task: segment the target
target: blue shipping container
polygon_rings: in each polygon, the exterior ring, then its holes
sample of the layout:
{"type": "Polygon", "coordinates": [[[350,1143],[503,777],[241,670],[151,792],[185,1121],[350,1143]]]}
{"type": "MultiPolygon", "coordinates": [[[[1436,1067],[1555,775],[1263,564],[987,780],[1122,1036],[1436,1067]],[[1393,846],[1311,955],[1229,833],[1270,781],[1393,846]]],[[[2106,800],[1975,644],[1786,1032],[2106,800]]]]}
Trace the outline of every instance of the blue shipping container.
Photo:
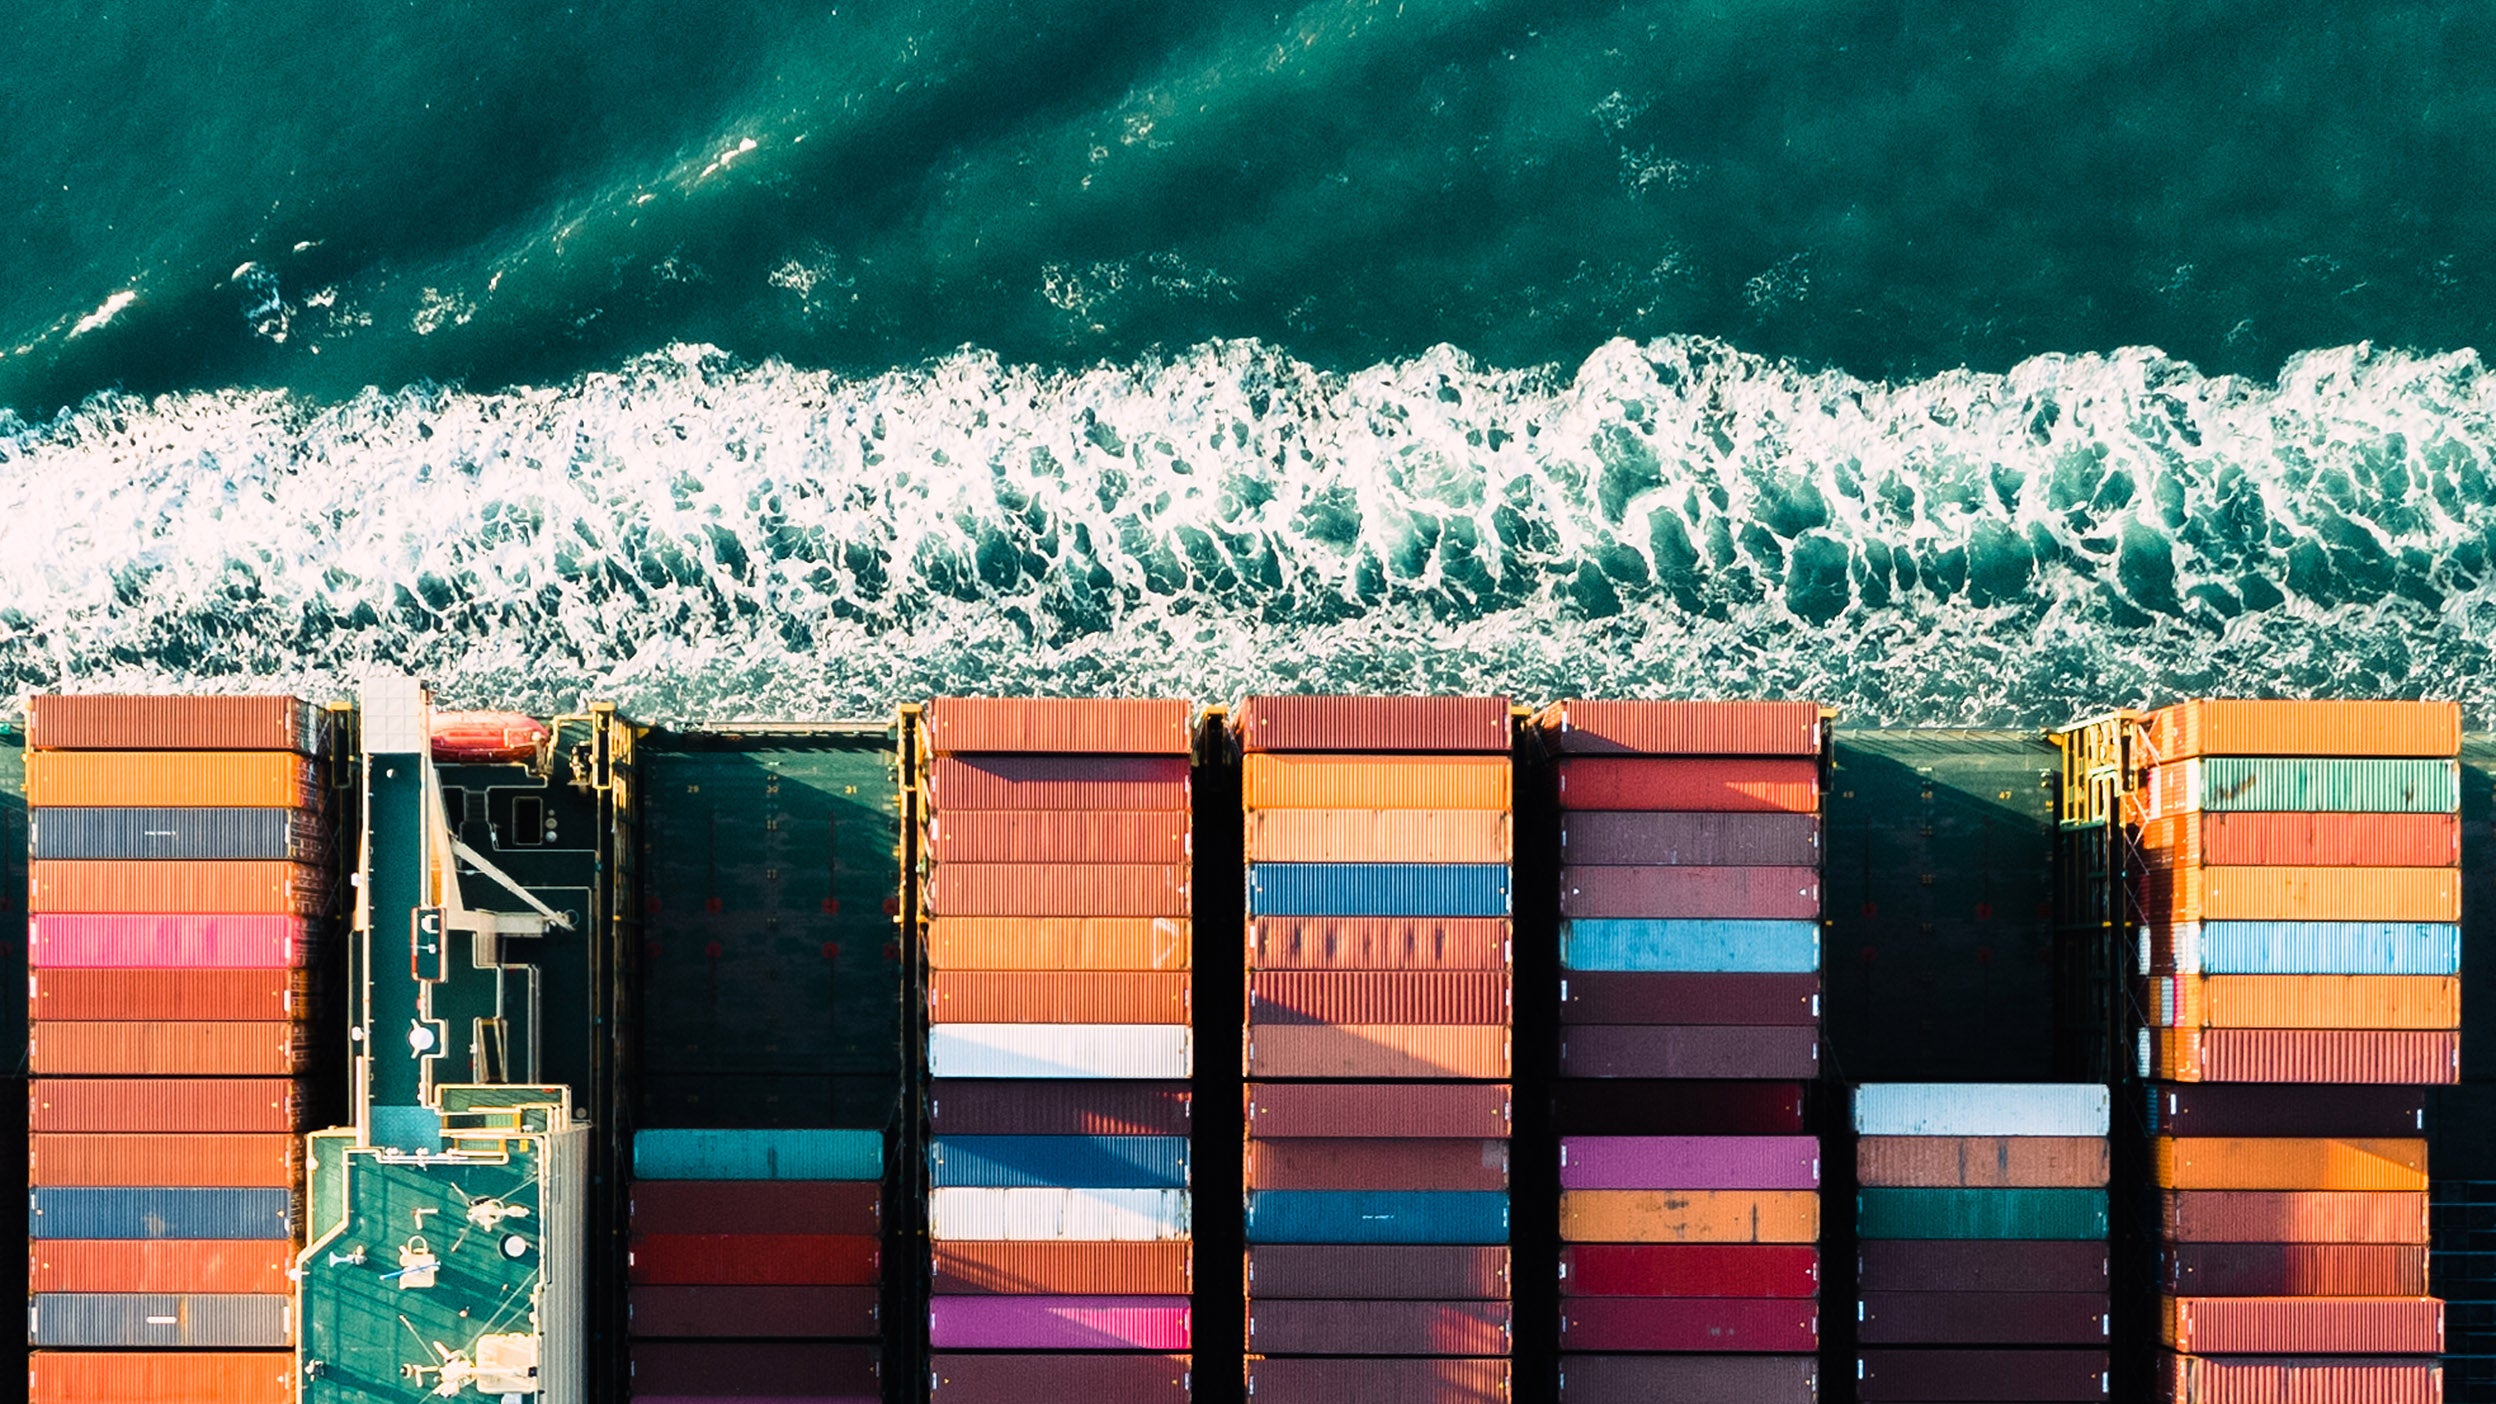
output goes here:
{"type": "Polygon", "coordinates": [[[299,809],[261,808],[111,808],[61,807],[34,809],[29,817],[32,858],[47,860],[102,860],[106,859],[316,861],[328,854],[329,844],[319,812],[299,809]]]}
{"type": "Polygon", "coordinates": [[[269,1188],[53,1188],[31,1189],[29,1237],[39,1239],[160,1239],[267,1240],[291,1238],[293,1197],[289,1190],[269,1188]]]}
{"type": "Polygon", "coordinates": [[[1257,863],[1249,867],[1249,911],[1254,916],[1347,916],[1502,917],[1510,912],[1510,871],[1506,864],[1397,863],[1257,863]]]}
{"type": "Polygon", "coordinates": [[[1435,1244],[1495,1245],[1508,1243],[1509,1205],[1507,1194],[1496,1191],[1321,1191],[1265,1190],[1247,1194],[1246,1239],[1248,1243],[1435,1244]]]}
{"type": "Polygon", "coordinates": [[[1186,1188],[1189,1182],[1188,1139],[1177,1136],[1058,1135],[974,1135],[939,1137],[933,1143],[930,1156],[932,1182],[936,1187],[1161,1189],[1186,1188]]]}
{"type": "Polygon", "coordinates": [[[293,1344],[290,1296],[274,1295],[69,1293],[33,1295],[29,1308],[29,1343],[39,1347],[103,1348],[282,1349],[293,1344]]]}
{"type": "Polygon", "coordinates": [[[2179,965],[2202,974],[2451,976],[2460,973],[2460,928],[2452,923],[2228,921],[2174,927],[2172,940],[2179,965]]]}
{"type": "Polygon", "coordinates": [[[721,1130],[660,1129],[640,1131],[634,1138],[634,1173],[638,1178],[677,1180],[745,1180],[874,1181],[882,1179],[883,1138],[880,1132],[864,1130],[796,1129],[721,1130]]]}
{"type": "Polygon", "coordinates": [[[1820,925],[1810,920],[1647,919],[1584,919],[1562,922],[1561,955],[1563,969],[1585,972],[1808,973],[1820,970],[1820,925]]]}

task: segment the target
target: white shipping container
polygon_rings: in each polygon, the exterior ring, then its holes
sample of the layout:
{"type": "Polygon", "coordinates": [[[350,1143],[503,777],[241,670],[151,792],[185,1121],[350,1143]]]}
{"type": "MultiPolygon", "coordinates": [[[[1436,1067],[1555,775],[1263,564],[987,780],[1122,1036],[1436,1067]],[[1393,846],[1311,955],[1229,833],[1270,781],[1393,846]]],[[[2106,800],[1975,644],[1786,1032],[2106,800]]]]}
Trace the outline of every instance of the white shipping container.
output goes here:
{"type": "Polygon", "coordinates": [[[1189,1028],[1175,1025],[997,1024],[935,1024],[929,1029],[928,1072],[938,1078],[1182,1079],[1192,1077],[1192,1046],[1189,1028]]]}
{"type": "Polygon", "coordinates": [[[2110,1133],[2111,1093],[2103,1084],[1904,1083],[1863,1085],[1854,1090],[1854,1127],[1858,1134],[1885,1136],[2024,1136],[2103,1137],[2110,1133]]]}
{"type": "Polygon", "coordinates": [[[934,1239],[954,1241],[1159,1241],[1188,1239],[1192,1233],[1190,1194],[1184,1190],[1016,1188],[955,1188],[933,1189],[929,1202],[929,1232],[934,1239]]]}

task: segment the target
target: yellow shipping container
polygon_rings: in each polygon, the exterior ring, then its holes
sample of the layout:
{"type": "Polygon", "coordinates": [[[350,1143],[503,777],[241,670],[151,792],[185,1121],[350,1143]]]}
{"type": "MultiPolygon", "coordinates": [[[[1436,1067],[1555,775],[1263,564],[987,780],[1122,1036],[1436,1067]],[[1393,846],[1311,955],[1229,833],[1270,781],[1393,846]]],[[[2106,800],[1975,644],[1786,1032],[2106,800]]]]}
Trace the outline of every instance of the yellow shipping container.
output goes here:
{"type": "Polygon", "coordinates": [[[1039,971],[1178,971],[1191,967],[1192,923],[1173,918],[997,917],[936,918],[928,926],[928,963],[936,970],[1039,971]]]}
{"type": "Polygon", "coordinates": [[[1513,802],[1512,764],[1508,756],[1324,755],[1253,753],[1243,757],[1243,803],[1248,808],[1441,810],[1446,809],[1509,810],[1513,802]]]}
{"type": "Polygon", "coordinates": [[[2460,915],[2459,870],[2431,867],[2182,867],[2153,870],[2144,877],[2142,900],[2146,918],[2154,922],[2258,920],[2454,922],[2460,915]]]}
{"type": "Polygon", "coordinates": [[[1808,1190],[1764,1191],[1726,1190],[1693,1191],[1607,1190],[1564,1190],[1560,1197],[1560,1232],[1563,1242],[1624,1243],[1816,1243],[1820,1232],[1820,1195],[1808,1190]]]}

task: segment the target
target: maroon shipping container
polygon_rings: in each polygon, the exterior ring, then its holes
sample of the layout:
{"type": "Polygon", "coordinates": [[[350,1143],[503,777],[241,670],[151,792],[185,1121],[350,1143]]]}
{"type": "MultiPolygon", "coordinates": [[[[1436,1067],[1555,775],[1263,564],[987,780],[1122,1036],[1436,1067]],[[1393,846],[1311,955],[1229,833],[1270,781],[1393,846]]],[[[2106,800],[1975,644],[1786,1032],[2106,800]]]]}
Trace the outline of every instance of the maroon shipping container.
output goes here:
{"type": "Polygon", "coordinates": [[[1562,1029],[1560,1075],[1565,1078],[1815,1079],[1819,1073],[1817,1028],[1791,1027],[1570,1025],[1562,1029]]]}
{"type": "Polygon", "coordinates": [[[2106,1292],[2038,1292],[1862,1291],[1856,1337],[1864,1345],[1967,1345],[1972,1346],[2101,1345],[2110,1338],[2109,1299],[2106,1292]]]}
{"type": "Polygon", "coordinates": [[[1510,1125],[1510,1088],[1504,1083],[1395,1084],[1391,1083],[1256,1083],[1245,1090],[1248,1133],[1254,1137],[1282,1139],[1300,1137],[1483,1139],[1508,1136],[1510,1125]]]}
{"type": "Polygon", "coordinates": [[[1547,749],[1559,754],[1636,754],[1677,756],[1817,756],[1823,735],[1821,705],[1810,701],[1712,700],[1566,700],[1550,704],[1535,715],[1532,723],[1547,749]]]}
{"type": "Polygon", "coordinates": [[[1817,814],[1571,810],[1558,817],[1562,863],[1574,866],[1747,866],[1817,868],[1822,864],[1821,819],[1817,814]]]}
{"type": "Polygon", "coordinates": [[[2413,1137],[2423,1133],[2426,1093],[2422,1087],[2369,1085],[2199,1084],[2154,1083],[2149,1086],[2152,1134],[2188,1137],[2413,1137]]]}
{"type": "Polygon", "coordinates": [[[1510,1249],[1495,1246],[1278,1244],[1250,1246],[1246,1260],[1246,1294],[1255,1299],[1385,1299],[1504,1300],[1512,1294],[1510,1249]]]}
{"type": "Polygon", "coordinates": [[[2419,1297],[2429,1293],[2427,1249],[2424,1245],[2250,1242],[2246,1243],[2180,1243],[2165,1246],[2160,1255],[2160,1283],[2165,1293],[2191,1297],[2419,1297]]]}
{"type": "Polygon", "coordinates": [[[1560,1338],[1564,1351],[1607,1351],[1736,1352],[1742,1353],[1811,1352],[1818,1348],[1818,1310],[1816,1302],[1766,1298],[1573,1297],[1562,1302],[1560,1338]]]}
{"type": "Polygon", "coordinates": [[[1346,917],[1263,917],[1248,922],[1247,937],[1251,966],[1271,970],[1508,970],[1513,959],[1510,924],[1502,918],[1346,917]]]}
{"type": "Polygon", "coordinates": [[[631,1345],[628,1363],[632,1393],[638,1397],[661,1396],[728,1398],[801,1398],[861,1404],[882,1404],[878,1346],[756,1342],[722,1343],[644,1341],[631,1345]]]}
{"type": "Polygon", "coordinates": [[[1507,971],[1256,971],[1249,978],[1249,1022],[1253,1024],[1426,1025],[1510,1023],[1513,983],[1507,971]]]}
{"type": "Polygon", "coordinates": [[[1232,722],[1242,751],[1506,753],[1512,749],[1514,727],[1509,699],[1489,697],[1260,696],[1244,699],[1232,722]]]}
{"type": "Polygon", "coordinates": [[[940,866],[954,863],[1185,864],[1190,857],[1190,818],[1183,812],[984,811],[964,810],[934,816],[927,828],[928,854],[940,866]]]}
{"type": "Polygon", "coordinates": [[[1670,810],[1739,813],[1815,813],[1819,806],[1819,766],[1812,760],[1740,759],[1640,759],[1580,758],[1560,760],[1555,766],[1558,801],[1563,810],[1670,810]]]}
{"type": "Polygon", "coordinates": [[[881,1232],[881,1185],[872,1182],[643,1180],[632,1183],[629,1192],[629,1230],[639,1235],[782,1234],[873,1236],[881,1232]]]}
{"type": "Polygon", "coordinates": [[[1771,1025],[1816,1026],[1820,1019],[1821,976],[1795,973],[1562,972],[1560,1022],[1584,1025],[1771,1025]]]}
{"type": "Polygon", "coordinates": [[[2164,1191],[2159,1194],[2155,1209],[2160,1230],[2171,1243],[2289,1242],[2424,1245],[2430,1243],[2429,1198],[2425,1192],[2259,1191],[2164,1191]]]}
{"type": "Polygon", "coordinates": [[[1752,1404],[1815,1404],[1819,1397],[1816,1354],[1759,1355],[1623,1355],[1571,1354],[1560,1357],[1560,1399],[1565,1404],[1752,1404]]]}
{"type": "Polygon", "coordinates": [[[1872,1349],[1859,1353],[1857,1397],[1866,1404],[1959,1404],[1963,1401],[1987,1401],[1993,1404],[2027,1404],[2031,1401],[2082,1401],[2108,1398],[2109,1353],[2104,1350],[2050,1349],[2029,1350],[1941,1349],[1872,1349]]]}
{"type": "Polygon", "coordinates": [[[1269,1355],[1405,1355],[1504,1356],[1509,1353],[1512,1313],[1508,1302],[1475,1300],[1251,1299],[1248,1304],[1248,1352],[1269,1355]]]}
{"type": "Polygon", "coordinates": [[[1560,1254],[1561,1291],[1566,1296],[1603,1297],[1684,1298],[1696,1297],[1809,1299],[1817,1296],[1820,1286],[1819,1250],[1809,1245],[1725,1244],[1564,1244],[1560,1254]]]}
{"type": "Polygon", "coordinates": [[[2179,1404],[2445,1404],[2442,1361],[2433,1358],[2341,1357],[2204,1357],[2161,1353],[2159,1399],[2179,1404]]]}
{"type": "Polygon", "coordinates": [[[937,1353],[930,1359],[931,1398],[944,1404],[1031,1404],[1035,1401],[1077,1401],[1081,1404],[1189,1404],[1191,1359],[1187,1356],[1133,1353],[937,1353]]]}
{"type": "Polygon", "coordinates": [[[1806,1125],[1805,1087],[1799,1082],[1707,1081],[1576,1081],[1563,1079],[1550,1084],[1555,1130],[1563,1134],[1616,1135],[1779,1135],[1803,1133],[1806,1125]]]}
{"type": "Polygon", "coordinates": [[[926,786],[930,804],[940,815],[947,810],[1089,810],[1184,811],[1189,808],[1190,761],[1180,757],[943,756],[928,766],[926,786]]]}
{"type": "Polygon", "coordinates": [[[1563,917],[1606,919],[1814,919],[1820,915],[1819,870],[1806,867],[1678,867],[1571,867],[1561,870],[1560,910],[1563,917]]]}
{"type": "Polygon", "coordinates": [[[1507,1404],[1511,1399],[1511,1365],[1505,1359],[1355,1358],[1252,1358],[1245,1362],[1245,1389],[1254,1404],[1427,1404],[1507,1404]]]}
{"type": "Polygon", "coordinates": [[[635,1339],[682,1338],[872,1339],[879,1334],[879,1288],[874,1286],[784,1285],[636,1285],[626,1294],[630,1333],[635,1339]]]}
{"type": "Polygon", "coordinates": [[[1503,1191],[1509,1186],[1509,1142],[1504,1139],[1361,1139],[1339,1138],[1281,1139],[1260,1137],[1246,1142],[1245,1188],[1252,1190],[1376,1190],[1503,1191]]]}
{"type": "Polygon", "coordinates": [[[940,756],[962,752],[1147,755],[1188,755],[1192,749],[1191,706],[1185,700],[1048,698],[978,698],[944,697],[929,701],[924,715],[932,752],[940,756]]]}
{"type": "Polygon", "coordinates": [[[1190,1084],[1176,1081],[997,1080],[942,1079],[934,1082],[930,1100],[930,1133],[940,1135],[1188,1135],[1191,1123],[1190,1084]]]}
{"type": "Polygon", "coordinates": [[[1858,1246],[1858,1287],[1861,1292],[2012,1293],[2105,1293],[2110,1287],[2109,1253],[2103,1242],[2039,1240],[1865,1240],[1858,1246]]]}
{"type": "Polygon", "coordinates": [[[628,1277],[633,1284],[692,1285],[869,1285],[879,1280],[880,1240],[874,1237],[839,1235],[729,1235],[636,1235],[629,1240],[628,1277]]]}

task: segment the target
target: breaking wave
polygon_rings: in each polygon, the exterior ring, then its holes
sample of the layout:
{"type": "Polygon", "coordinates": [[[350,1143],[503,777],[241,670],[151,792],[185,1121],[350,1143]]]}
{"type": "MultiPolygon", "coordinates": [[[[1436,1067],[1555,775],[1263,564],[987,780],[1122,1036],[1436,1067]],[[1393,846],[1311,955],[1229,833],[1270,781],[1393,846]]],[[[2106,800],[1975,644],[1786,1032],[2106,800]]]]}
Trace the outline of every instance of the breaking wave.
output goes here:
{"type": "Polygon", "coordinates": [[[706,347],[679,347],[561,387],[486,394],[426,386],[321,405],[272,390],[97,399],[43,423],[0,418],[0,687],[342,685],[377,664],[417,671],[455,700],[549,706],[603,695],[652,720],[871,713],[943,690],[1123,691],[1224,699],[1252,689],[1505,690],[1520,697],[1758,693],[1822,697],[1864,722],[2030,724],[2178,693],[2452,695],[2482,721],[2496,704],[2496,381],[2474,352],[2421,356],[2356,346],[2301,354],[2272,383],[2204,375],[2153,350],[2034,358],[2009,370],[1886,383],[1772,362],[1702,338],[1604,344],[1573,371],[1488,369],[1447,347],[1351,373],[1326,372],[1256,342],[1211,343],[1161,360],[1061,372],[972,352],[870,378],[733,362],[706,347]]]}

